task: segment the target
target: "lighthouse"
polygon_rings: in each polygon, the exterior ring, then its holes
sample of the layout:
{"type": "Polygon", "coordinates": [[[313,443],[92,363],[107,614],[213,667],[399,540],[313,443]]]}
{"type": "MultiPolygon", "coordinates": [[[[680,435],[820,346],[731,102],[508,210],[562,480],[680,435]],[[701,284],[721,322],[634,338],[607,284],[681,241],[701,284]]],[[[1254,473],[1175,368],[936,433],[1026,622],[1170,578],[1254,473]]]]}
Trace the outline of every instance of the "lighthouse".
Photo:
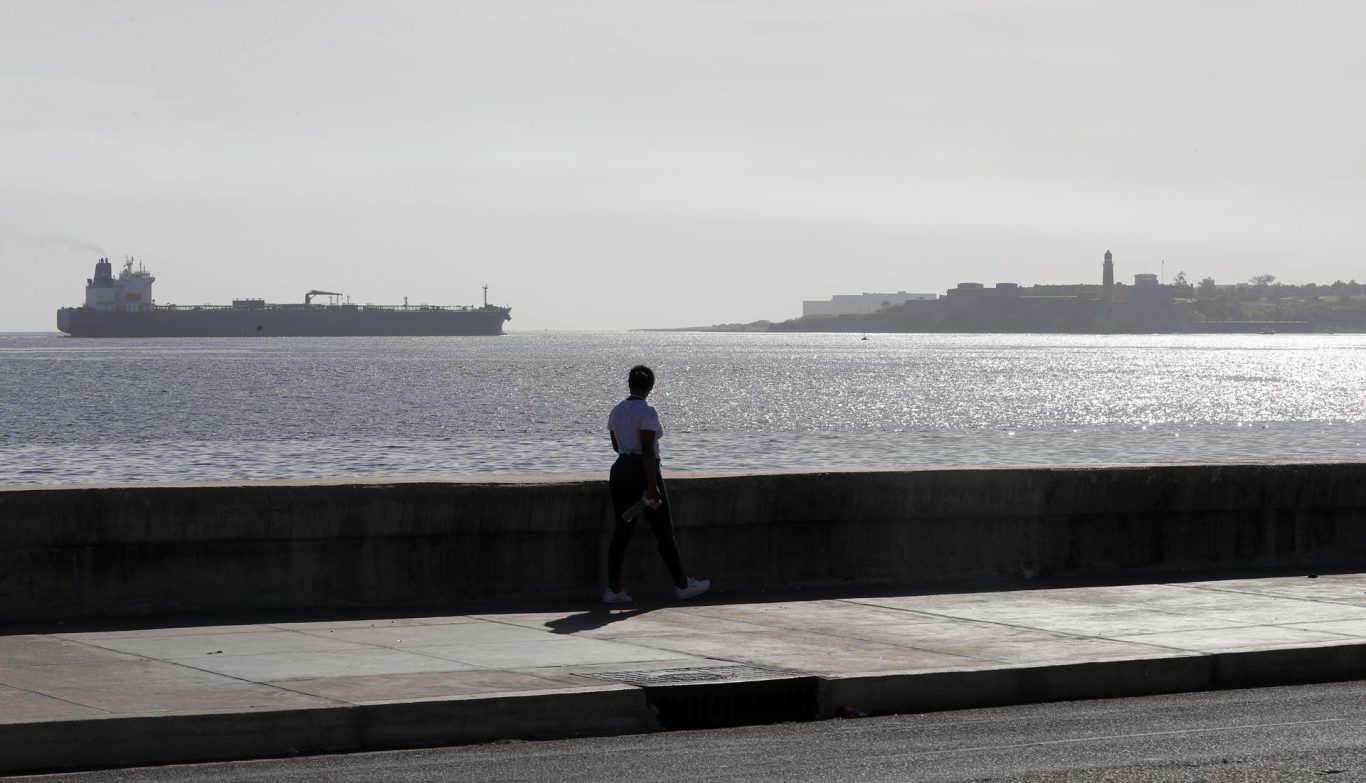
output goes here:
{"type": "Polygon", "coordinates": [[[1103,297],[1105,301],[1111,301],[1113,295],[1114,273],[1114,267],[1112,253],[1108,250],[1104,254],[1103,273],[1103,297]]]}

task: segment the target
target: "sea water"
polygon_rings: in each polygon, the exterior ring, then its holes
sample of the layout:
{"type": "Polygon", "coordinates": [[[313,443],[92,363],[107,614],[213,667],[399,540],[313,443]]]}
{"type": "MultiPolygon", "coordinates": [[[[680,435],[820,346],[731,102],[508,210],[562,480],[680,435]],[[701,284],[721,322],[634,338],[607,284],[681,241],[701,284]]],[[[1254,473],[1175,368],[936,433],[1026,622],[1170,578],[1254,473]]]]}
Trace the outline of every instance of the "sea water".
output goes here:
{"type": "Polygon", "coordinates": [[[669,470],[732,470],[817,467],[1193,462],[1227,460],[1359,458],[1366,453],[1366,335],[881,335],[638,332],[515,332],[501,337],[408,338],[78,339],[49,335],[0,335],[0,483],[150,482],[281,478],[605,471],[613,458],[605,427],[607,410],[625,395],[626,370],[636,362],[653,366],[659,381],[652,399],[664,421],[663,455],[669,470]]]}

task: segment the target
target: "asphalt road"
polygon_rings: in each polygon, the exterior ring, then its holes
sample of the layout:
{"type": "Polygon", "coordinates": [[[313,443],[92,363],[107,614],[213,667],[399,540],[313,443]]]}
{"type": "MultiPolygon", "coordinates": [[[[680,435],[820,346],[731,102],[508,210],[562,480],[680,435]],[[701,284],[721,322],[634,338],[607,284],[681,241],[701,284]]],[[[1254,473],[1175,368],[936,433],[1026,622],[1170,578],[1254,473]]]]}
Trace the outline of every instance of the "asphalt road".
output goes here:
{"type": "Polygon", "coordinates": [[[451,748],[91,772],[11,779],[78,782],[255,781],[381,781],[400,783],[435,781],[675,781],[679,783],[755,781],[1256,781],[1366,780],[1366,682],[1025,706],[746,728],[543,742],[520,742],[451,748]]]}

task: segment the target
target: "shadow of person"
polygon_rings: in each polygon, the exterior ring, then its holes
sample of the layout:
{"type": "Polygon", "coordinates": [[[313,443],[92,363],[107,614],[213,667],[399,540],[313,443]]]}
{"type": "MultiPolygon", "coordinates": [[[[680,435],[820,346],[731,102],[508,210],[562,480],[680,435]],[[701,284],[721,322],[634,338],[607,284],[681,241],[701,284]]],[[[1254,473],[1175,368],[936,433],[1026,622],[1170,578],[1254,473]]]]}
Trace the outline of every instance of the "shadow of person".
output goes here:
{"type": "Polygon", "coordinates": [[[560,634],[571,634],[599,629],[613,623],[640,616],[656,608],[639,606],[626,608],[617,608],[605,606],[584,612],[548,621],[543,625],[552,632],[560,634]]]}

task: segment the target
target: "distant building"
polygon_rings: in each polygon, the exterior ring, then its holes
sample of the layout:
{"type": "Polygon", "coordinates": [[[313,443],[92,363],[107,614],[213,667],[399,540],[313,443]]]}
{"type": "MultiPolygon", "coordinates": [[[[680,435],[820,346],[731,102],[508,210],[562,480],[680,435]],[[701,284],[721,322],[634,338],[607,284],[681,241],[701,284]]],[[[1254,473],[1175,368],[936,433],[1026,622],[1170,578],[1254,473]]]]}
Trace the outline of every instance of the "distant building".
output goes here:
{"type": "Polygon", "coordinates": [[[901,291],[894,293],[865,293],[853,295],[833,295],[830,300],[803,300],[803,317],[815,316],[864,315],[874,313],[885,307],[900,305],[909,301],[932,301],[938,298],[936,294],[910,293],[901,291]]]}
{"type": "MultiPolygon", "coordinates": [[[[1188,285],[1164,285],[1156,274],[1136,273],[1132,287],[1115,281],[1114,255],[1105,251],[1099,282],[1023,286],[1013,282],[998,282],[993,287],[977,282],[962,282],[942,295],[895,293],[834,296],[830,301],[804,302],[804,318],[769,325],[768,331],[780,332],[997,333],[1089,333],[1298,332],[1311,331],[1314,325],[1307,321],[1212,321],[1199,309],[1188,285]]],[[[1221,292],[1232,286],[1216,286],[1221,292]]]]}

